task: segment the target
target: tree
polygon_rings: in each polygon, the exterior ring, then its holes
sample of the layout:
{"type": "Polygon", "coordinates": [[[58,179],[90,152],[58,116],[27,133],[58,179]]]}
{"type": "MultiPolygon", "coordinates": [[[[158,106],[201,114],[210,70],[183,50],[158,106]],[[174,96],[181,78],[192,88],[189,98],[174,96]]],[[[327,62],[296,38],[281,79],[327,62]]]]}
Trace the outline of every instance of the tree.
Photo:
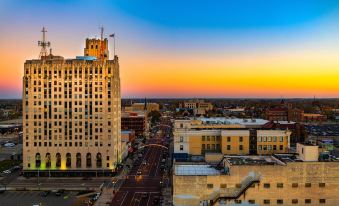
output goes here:
{"type": "Polygon", "coordinates": [[[152,111],[148,113],[148,119],[149,117],[151,121],[151,125],[153,125],[158,122],[160,121],[160,119],[161,115],[159,111],[152,111]]]}

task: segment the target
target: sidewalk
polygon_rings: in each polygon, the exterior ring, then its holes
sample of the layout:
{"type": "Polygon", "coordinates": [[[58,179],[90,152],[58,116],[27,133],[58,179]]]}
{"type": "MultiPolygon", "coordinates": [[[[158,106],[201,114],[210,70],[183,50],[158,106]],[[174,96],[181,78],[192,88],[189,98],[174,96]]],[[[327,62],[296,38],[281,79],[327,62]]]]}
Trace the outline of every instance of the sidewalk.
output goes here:
{"type": "Polygon", "coordinates": [[[130,169],[127,168],[126,165],[131,165],[133,164],[133,160],[132,160],[129,158],[128,158],[124,166],[122,172],[121,170],[120,174],[114,177],[115,184],[113,183],[109,185],[106,187],[102,188],[102,192],[99,198],[95,203],[94,206],[106,206],[110,205],[113,198],[114,197],[113,190],[118,191],[120,187],[123,183],[125,181],[117,181],[120,180],[124,180],[125,178],[129,173],[130,169]],[[118,184],[119,183],[121,184],[118,184]]]}

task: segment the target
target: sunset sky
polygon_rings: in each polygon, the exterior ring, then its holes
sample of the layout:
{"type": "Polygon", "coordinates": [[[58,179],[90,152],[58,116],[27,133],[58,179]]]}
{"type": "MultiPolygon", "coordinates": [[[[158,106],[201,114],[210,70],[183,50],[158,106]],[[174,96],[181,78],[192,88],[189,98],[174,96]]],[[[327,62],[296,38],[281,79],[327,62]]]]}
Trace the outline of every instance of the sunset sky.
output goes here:
{"type": "MultiPolygon", "coordinates": [[[[273,98],[287,97],[339,97],[339,0],[223,0],[219,1],[179,0],[162,1],[138,0],[109,0],[105,1],[93,0],[0,0],[0,98],[21,98],[23,67],[25,60],[39,57],[40,48],[36,44],[41,38],[41,30],[44,25],[47,29],[47,39],[51,42],[54,54],[70,58],[82,54],[86,37],[99,37],[99,28],[102,24],[105,28],[105,36],[116,32],[116,48],[120,63],[121,85],[123,97],[265,97],[273,98]]],[[[113,54],[113,45],[110,41],[110,53],[113,54]]]]}

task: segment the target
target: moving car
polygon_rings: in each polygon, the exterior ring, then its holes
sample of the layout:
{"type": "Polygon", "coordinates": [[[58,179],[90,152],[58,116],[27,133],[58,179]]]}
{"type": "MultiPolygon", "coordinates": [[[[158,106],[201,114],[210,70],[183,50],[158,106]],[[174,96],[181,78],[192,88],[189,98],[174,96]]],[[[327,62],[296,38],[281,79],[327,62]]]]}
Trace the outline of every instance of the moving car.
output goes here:
{"type": "Polygon", "coordinates": [[[140,171],[141,170],[137,171],[137,173],[135,174],[140,175],[143,173],[140,171]]]}

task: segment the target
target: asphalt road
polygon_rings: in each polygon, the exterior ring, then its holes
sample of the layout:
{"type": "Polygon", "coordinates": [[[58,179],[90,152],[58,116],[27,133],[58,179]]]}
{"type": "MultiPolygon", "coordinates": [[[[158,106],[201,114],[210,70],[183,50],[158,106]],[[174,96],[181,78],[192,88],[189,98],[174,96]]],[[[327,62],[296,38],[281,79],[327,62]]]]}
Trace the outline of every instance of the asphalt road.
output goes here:
{"type": "Polygon", "coordinates": [[[153,138],[149,140],[148,145],[143,151],[143,157],[137,160],[131,169],[129,174],[124,182],[119,189],[115,194],[111,204],[111,206],[151,206],[160,205],[159,199],[161,195],[161,181],[163,181],[163,172],[160,168],[160,164],[163,157],[163,152],[168,150],[164,147],[160,146],[163,142],[162,140],[165,138],[165,134],[158,135],[154,134],[153,138]],[[141,175],[136,174],[139,171],[141,171],[141,175]],[[141,163],[146,162],[146,165],[141,163]],[[156,144],[158,145],[151,145],[156,144]]]}

